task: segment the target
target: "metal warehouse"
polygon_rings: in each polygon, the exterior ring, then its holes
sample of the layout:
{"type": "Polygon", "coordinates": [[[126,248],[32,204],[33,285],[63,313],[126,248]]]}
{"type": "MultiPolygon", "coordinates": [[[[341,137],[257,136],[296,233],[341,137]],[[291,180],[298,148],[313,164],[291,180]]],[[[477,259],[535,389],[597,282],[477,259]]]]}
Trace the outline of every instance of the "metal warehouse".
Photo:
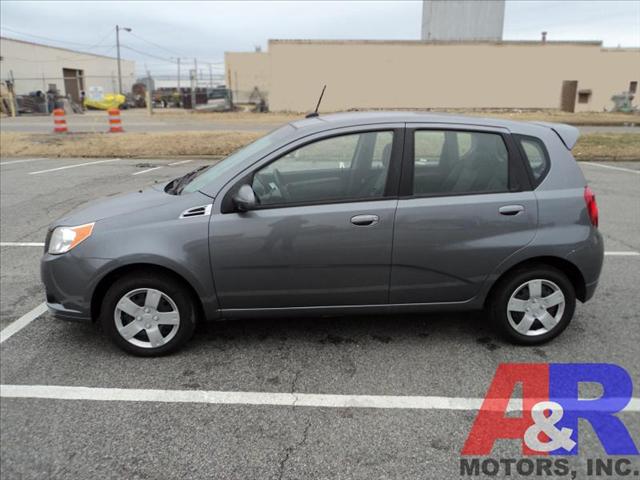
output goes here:
{"type": "MultiPolygon", "coordinates": [[[[38,90],[45,92],[53,88],[79,104],[82,91],[88,91],[94,86],[106,93],[118,92],[118,75],[117,58],[93,54],[2,37],[0,43],[1,47],[0,78],[3,82],[12,82],[16,95],[25,95],[38,90]]],[[[123,91],[130,91],[135,79],[135,62],[123,59],[121,62],[123,91]]]]}
{"type": "Polygon", "coordinates": [[[248,98],[256,88],[267,98],[270,110],[303,112],[313,108],[323,85],[327,84],[327,92],[322,102],[321,111],[334,111],[355,108],[448,108],[561,109],[565,111],[596,111],[609,110],[613,107],[612,96],[624,92],[635,93],[640,79],[640,48],[603,48],[599,41],[432,41],[270,40],[267,52],[225,53],[225,65],[228,84],[238,102],[248,98]]]}

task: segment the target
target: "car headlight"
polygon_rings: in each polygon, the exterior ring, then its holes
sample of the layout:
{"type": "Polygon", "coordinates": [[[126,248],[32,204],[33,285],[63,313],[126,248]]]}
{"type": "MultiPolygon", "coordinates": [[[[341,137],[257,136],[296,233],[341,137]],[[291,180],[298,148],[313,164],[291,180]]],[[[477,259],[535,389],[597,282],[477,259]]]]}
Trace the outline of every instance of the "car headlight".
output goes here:
{"type": "Polygon", "coordinates": [[[70,227],[64,226],[56,227],[52,233],[49,245],[48,253],[53,254],[61,254],[69,251],[91,235],[95,222],[78,226],[70,227]]]}

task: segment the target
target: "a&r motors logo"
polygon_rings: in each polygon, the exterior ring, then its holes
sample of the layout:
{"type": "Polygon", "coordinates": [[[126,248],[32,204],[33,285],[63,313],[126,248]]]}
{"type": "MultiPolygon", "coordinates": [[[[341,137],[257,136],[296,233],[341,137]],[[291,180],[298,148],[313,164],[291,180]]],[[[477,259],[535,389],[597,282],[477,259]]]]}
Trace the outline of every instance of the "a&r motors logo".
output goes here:
{"type": "Polygon", "coordinates": [[[624,423],[615,415],[628,405],[632,398],[633,385],[631,377],[622,367],[611,364],[500,364],[463,448],[462,455],[486,456],[491,454],[497,439],[521,439],[523,455],[578,455],[579,449],[578,420],[581,418],[588,421],[608,455],[639,455],[638,450],[624,423]],[[518,416],[507,416],[512,395],[517,384],[522,388],[522,414],[518,416]],[[579,385],[585,383],[599,383],[602,393],[599,398],[584,399],[579,397],[579,385]]]}

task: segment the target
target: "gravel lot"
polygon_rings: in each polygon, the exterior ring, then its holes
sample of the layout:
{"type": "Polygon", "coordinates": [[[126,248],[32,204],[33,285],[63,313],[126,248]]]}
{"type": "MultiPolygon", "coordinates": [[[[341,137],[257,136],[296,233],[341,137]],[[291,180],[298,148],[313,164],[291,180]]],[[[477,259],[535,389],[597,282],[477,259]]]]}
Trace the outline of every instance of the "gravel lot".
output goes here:
{"type": "MultiPolygon", "coordinates": [[[[157,360],[129,357],[111,345],[95,326],[61,322],[43,314],[0,345],[0,372],[2,385],[45,385],[131,389],[190,390],[195,398],[203,391],[457,397],[482,399],[499,362],[612,362],[628,369],[638,389],[640,385],[640,333],[637,303],[640,293],[640,255],[607,255],[597,296],[586,305],[579,304],[572,326],[551,344],[532,348],[512,346],[495,337],[480,314],[413,315],[399,317],[249,320],[202,326],[188,347],[175,355],[157,360]]],[[[477,412],[468,410],[423,410],[224,404],[5,398],[1,402],[0,466],[3,478],[403,478],[459,478],[460,451],[477,412]]],[[[208,162],[201,160],[185,160],[13,159],[2,159],[0,192],[1,242],[42,242],[48,223],[71,209],[90,200],[166,181],[208,162]]],[[[597,197],[607,252],[640,252],[640,162],[582,166],[597,197]]],[[[45,300],[38,269],[42,246],[0,246],[0,328],[4,329],[45,300]]],[[[605,456],[589,423],[581,422],[580,449],[588,456],[605,456]]],[[[640,412],[620,414],[640,446],[640,412]]],[[[502,442],[494,452],[495,457],[519,456],[518,442],[502,442]]],[[[584,455],[571,460],[573,466],[583,472],[584,455]]]]}

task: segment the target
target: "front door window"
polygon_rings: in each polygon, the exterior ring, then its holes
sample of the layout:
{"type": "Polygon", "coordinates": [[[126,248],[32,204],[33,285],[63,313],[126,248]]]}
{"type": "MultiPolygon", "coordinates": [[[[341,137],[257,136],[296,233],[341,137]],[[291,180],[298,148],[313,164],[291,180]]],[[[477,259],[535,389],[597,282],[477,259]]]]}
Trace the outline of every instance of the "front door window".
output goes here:
{"type": "Polygon", "coordinates": [[[324,139],[303,146],[288,153],[267,165],[255,173],[252,185],[260,204],[264,206],[289,205],[316,203],[323,203],[381,198],[384,194],[391,155],[393,136],[392,130],[343,135],[324,139]]]}

